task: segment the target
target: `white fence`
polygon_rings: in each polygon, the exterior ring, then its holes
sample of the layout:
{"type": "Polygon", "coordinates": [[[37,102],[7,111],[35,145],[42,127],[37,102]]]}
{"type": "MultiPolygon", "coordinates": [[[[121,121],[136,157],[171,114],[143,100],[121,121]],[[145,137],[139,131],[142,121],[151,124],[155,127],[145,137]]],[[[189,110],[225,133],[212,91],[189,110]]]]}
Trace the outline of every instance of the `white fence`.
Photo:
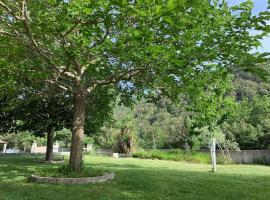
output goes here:
{"type": "Polygon", "coordinates": [[[5,149],[7,150],[3,153],[10,154],[16,154],[20,153],[20,150],[18,149],[5,149]]]}

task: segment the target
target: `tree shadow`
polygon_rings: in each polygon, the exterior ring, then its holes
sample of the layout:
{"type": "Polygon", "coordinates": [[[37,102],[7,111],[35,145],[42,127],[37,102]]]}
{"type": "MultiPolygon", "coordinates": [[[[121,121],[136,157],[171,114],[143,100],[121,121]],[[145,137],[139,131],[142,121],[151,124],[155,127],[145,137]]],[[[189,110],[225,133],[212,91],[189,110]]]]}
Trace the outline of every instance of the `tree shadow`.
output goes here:
{"type": "Polygon", "coordinates": [[[27,181],[28,179],[36,170],[54,166],[56,167],[60,165],[56,165],[49,163],[38,162],[40,159],[40,157],[30,156],[17,156],[19,157],[11,156],[6,156],[4,157],[0,157],[0,183],[3,182],[10,182],[13,180],[22,180],[27,181]]]}

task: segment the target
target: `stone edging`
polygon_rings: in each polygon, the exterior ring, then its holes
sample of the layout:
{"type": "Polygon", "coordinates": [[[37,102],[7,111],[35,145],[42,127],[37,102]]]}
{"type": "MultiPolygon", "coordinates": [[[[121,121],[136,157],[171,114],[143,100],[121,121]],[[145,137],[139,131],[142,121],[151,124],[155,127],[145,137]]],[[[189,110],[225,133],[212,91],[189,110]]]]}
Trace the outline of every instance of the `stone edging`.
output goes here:
{"type": "Polygon", "coordinates": [[[30,180],[33,182],[41,183],[54,184],[65,184],[69,185],[80,184],[85,184],[92,183],[105,182],[109,180],[113,180],[115,176],[115,173],[105,173],[104,175],[95,177],[91,177],[75,178],[63,178],[45,177],[40,177],[35,175],[31,175],[30,180]]]}

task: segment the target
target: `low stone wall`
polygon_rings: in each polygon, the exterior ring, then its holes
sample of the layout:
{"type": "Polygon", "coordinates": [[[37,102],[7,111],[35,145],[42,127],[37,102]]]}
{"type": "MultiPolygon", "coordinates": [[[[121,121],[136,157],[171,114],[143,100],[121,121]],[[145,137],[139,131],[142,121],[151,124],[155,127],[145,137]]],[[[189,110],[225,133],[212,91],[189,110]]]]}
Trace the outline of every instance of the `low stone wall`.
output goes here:
{"type": "Polygon", "coordinates": [[[111,180],[113,180],[115,176],[115,173],[105,173],[103,176],[93,177],[74,178],[63,178],[45,177],[41,177],[33,175],[29,178],[33,182],[41,183],[54,184],[68,184],[66,185],[83,184],[94,183],[105,182],[111,180]]]}

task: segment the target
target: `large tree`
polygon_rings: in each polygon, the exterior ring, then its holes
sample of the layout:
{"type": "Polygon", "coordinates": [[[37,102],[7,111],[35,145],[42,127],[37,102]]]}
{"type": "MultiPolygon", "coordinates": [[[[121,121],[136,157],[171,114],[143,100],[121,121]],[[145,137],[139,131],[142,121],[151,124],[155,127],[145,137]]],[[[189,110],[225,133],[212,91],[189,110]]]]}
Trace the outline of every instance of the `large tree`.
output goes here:
{"type": "MultiPolygon", "coordinates": [[[[47,142],[47,147],[45,161],[51,162],[53,158],[53,153],[54,131],[58,131],[64,128],[70,128],[72,124],[72,110],[73,108],[71,94],[67,92],[63,94],[58,91],[47,87],[50,85],[35,85],[35,87],[27,86],[25,82],[17,85],[19,89],[14,88],[12,91],[2,91],[0,95],[0,133],[15,133],[23,131],[31,131],[35,136],[43,137],[46,132],[47,142]]],[[[97,89],[94,99],[90,97],[87,98],[86,119],[87,124],[86,129],[86,134],[91,136],[97,132],[100,129],[104,122],[110,119],[110,114],[112,111],[113,101],[115,93],[104,97],[102,93],[106,92],[108,88],[101,88],[106,91],[101,91],[97,89]],[[94,115],[91,113],[98,113],[99,113],[94,115]]]]}
{"type": "Polygon", "coordinates": [[[22,76],[32,76],[36,80],[48,82],[64,90],[70,91],[74,98],[74,113],[72,143],[69,163],[71,170],[77,171],[81,169],[86,104],[88,96],[92,96],[96,87],[114,86],[121,91],[135,91],[141,94],[150,93],[149,88],[153,88],[159,92],[166,92],[173,87],[179,87],[192,81],[196,81],[196,75],[205,70],[213,70],[243,64],[245,60],[254,61],[254,56],[249,53],[252,48],[259,45],[259,40],[265,33],[255,36],[249,33],[249,29],[259,29],[267,32],[266,20],[270,17],[266,12],[258,17],[251,15],[252,2],[248,1],[238,7],[228,8],[226,1],[210,0],[177,1],[171,0],[158,0],[154,1],[144,0],[113,0],[98,1],[94,0],[52,0],[48,1],[38,0],[1,0],[0,5],[0,19],[1,27],[0,31],[1,57],[1,67],[4,71],[21,73],[22,76]]]}

